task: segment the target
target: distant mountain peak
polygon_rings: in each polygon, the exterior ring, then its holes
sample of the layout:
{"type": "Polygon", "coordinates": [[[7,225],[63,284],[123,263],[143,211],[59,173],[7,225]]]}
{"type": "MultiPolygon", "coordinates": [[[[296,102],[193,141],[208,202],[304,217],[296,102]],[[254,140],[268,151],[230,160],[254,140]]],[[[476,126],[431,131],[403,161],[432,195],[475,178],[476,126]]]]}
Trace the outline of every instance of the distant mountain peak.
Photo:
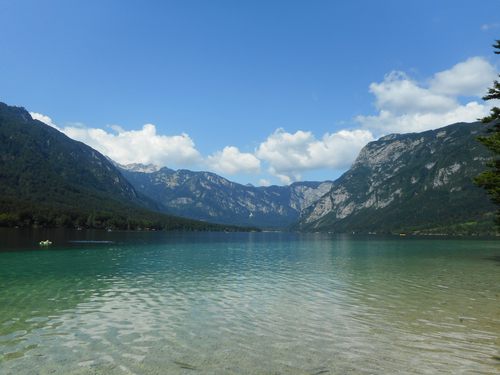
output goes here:
{"type": "Polygon", "coordinates": [[[401,134],[397,133],[393,133],[386,135],[379,138],[378,141],[391,141],[401,136],[401,134]]]}
{"type": "Polygon", "coordinates": [[[162,168],[152,163],[148,164],[137,163],[123,164],[119,164],[117,163],[119,167],[125,170],[133,172],[149,173],[153,173],[158,171],[162,168]]]}
{"type": "Polygon", "coordinates": [[[256,187],[252,185],[245,185],[230,181],[214,173],[203,171],[197,172],[184,169],[174,170],[163,168],[155,172],[145,173],[122,169],[124,177],[143,194],[164,207],[165,212],[172,213],[198,219],[221,223],[226,223],[266,227],[285,227],[296,222],[302,209],[308,206],[330,190],[333,182],[298,182],[288,186],[256,187]]]}

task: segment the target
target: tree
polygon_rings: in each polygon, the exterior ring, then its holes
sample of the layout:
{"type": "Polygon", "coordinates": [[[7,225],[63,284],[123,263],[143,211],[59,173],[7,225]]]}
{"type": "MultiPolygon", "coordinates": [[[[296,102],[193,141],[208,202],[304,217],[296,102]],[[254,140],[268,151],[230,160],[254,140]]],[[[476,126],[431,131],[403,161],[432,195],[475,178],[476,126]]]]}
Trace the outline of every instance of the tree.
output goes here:
{"type": "MultiPolygon", "coordinates": [[[[493,159],[489,164],[489,169],[477,176],[475,180],[476,184],[486,189],[492,200],[495,204],[500,205],[500,108],[495,106],[491,110],[489,115],[480,120],[484,123],[493,124],[492,128],[489,130],[489,134],[478,138],[480,142],[493,152],[493,159]]],[[[483,100],[500,100],[500,82],[495,80],[492,87],[488,89],[488,93],[483,98],[483,100]]],[[[500,54],[500,40],[496,40],[495,44],[493,44],[495,54],[500,54]]],[[[496,222],[500,227],[500,208],[497,212],[496,222]]]]}

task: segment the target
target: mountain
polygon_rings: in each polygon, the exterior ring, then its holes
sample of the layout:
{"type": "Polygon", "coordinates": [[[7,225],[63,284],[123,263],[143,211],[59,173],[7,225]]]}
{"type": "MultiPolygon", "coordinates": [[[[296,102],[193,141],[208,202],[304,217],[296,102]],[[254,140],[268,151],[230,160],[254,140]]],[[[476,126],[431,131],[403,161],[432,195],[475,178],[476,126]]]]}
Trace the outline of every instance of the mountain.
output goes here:
{"type": "Polygon", "coordinates": [[[110,159],[111,162],[113,163],[122,170],[126,170],[132,172],[136,172],[151,173],[156,172],[161,168],[153,164],[148,164],[134,163],[123,165],[115,162],[110,159]]]}
{"type": "Polygon", "coordinates": [[[165,211],[199,220],[207,220],[218,223],[257,226],[264,228],[281,228],[286,227],[297,222],[301,211],[330,190],[333,182],[299,182],[286,186],[255,187],[251,185],[244,185],[236,183],[210,172],[195,172],[187,170],[173,170],[166,167],[156,171],[146,172],[152,169],[147,166],[129,165],[121,167],[122,173],[137,191],[147,196],[163,206],[165,211]]]}
{"type": "Polygon", "coordinates": [[[350,169],[335,181],[330,191],[301,213],[300,223],[296,226],[302,230],[344,232],[401,232],[424,233],[448,233],[463,234],[493,231],[491,223],[495,209],[484,190],[474,185],[472,179],[484,170],[491,155],[475,138],[486,131],[486,125],[479,123],[459,123],[438,129],[419,133],[389,135],[365,146],[350,169]]]}
{"type": "Polygon", "coordinates": [[[236,183],[212,173],[170,169],[138,164],[117,167],[113,162],[89,146],[71,139],[52,127],[33,119],[25,109],[0,103],[0,226],[43,226],[113,228],[140,228],[195,230],[240,230],[235,225],[269,228],[294,228],[305,231],[447,233],[461,234],[494,232],[492,224],[495,208],[483,190],[471,182],[483,169],[492,155],[475,139],[487,130],[481,123],[451,125],[440,129],[419,133],[389,135],[365,146],[350,169],[334,182],[297,182],[287,186],[258,187],[236,183]],[[171,214],[197,219],[203,222],[178,217],[171,214]],[[223,224],[210,224],[205,221],[223,224]]]}
{"type": "Polygon", "coordinates": [[[64,227],[125,228],[148,227],[162,229],[229,229],[214,225],[166,215],[151,211],[159,208],[157,204],[138,193],[107,158],[89,146],[71,139],[57,130],[39,121],[33,119],[24,108],[9,106],[0,102],[0,225],[17,226],[60,226],[64,227]]]}

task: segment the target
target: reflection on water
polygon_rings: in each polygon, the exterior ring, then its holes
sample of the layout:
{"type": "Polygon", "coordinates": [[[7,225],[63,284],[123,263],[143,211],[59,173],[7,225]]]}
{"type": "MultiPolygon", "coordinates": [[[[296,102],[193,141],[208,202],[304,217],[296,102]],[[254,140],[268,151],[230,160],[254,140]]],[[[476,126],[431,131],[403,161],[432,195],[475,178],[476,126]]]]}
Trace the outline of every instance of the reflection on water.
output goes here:
{"type": "Polygon", "coordinates": [[[216,233],[194,234],[95,232],[27,232],[2,230],[0,234],[3,250],[0,254],[0,374],[174,374],[178,373],[235,374],[458,373],[494,373],[499,371],[500,296],[499,249],[497,242],[491,241],[362,238],[337,236],[266,233],[234,234],[216,233]],[[34,244],[48,237],[56,244],[50,249],[40,249],[34,244]],[[71,241],[114,241],[98,244],[71,241]]]}

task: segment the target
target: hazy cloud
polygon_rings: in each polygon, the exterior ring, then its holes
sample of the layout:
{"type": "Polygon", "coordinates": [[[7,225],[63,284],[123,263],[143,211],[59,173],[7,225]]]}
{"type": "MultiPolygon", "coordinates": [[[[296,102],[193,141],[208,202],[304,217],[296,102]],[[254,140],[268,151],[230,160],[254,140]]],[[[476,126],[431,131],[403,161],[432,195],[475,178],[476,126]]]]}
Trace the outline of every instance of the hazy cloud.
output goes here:
{"type": "Polygon", "coordinates": [[[493,29],[499,28],[500,27],[500,23],[492,23],[488,24],[485,24],[481,25],[481,30],[483,31],[487,31],[493,29]]]}
{"type": "Polygon", "coordinates": [[[262,178],[262,179],[259,180],[259,186],[270,186],[271,184],[271,182],[267,179],[262,178]]]}

